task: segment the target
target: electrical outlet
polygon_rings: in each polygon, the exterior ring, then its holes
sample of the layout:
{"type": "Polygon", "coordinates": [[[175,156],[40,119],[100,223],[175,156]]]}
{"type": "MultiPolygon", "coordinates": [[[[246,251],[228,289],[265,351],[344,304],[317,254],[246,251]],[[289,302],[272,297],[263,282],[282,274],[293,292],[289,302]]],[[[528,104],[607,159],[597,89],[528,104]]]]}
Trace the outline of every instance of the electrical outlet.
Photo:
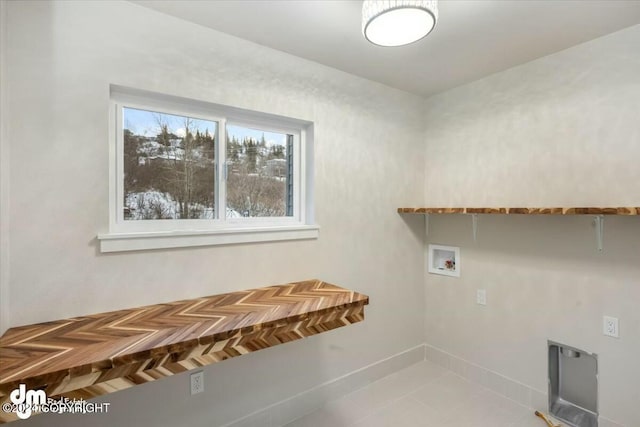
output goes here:
{"type": "Polygon", "coordinates": [[[619,322],[618,318],[607,316],[603,316],[603,334],[607,336],[616,337],[614,338],[619,338],[619,322]]]}
{"type": "Polygon", "coordinates": [[[192,373],[190,377],[191,389],[191,395],[202,393],[204,390],[204,375],[203,371],[199,371],[199,372],[192,373]]]}
{"type": "Polygon", "coordinates": [[[478,289],[477,292],[477,304],[482,305],[486,305],[487,303],[487,299],[486,290],[484,289],[478,289]]]}

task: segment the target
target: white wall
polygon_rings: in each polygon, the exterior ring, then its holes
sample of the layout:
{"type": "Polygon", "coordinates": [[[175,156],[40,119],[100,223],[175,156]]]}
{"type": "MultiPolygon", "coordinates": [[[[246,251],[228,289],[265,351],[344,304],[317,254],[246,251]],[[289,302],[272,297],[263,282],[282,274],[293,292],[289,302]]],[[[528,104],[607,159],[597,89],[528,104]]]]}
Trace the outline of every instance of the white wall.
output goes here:
{"type": "MultiPolygon", "coordinates": [[[[640,297],[640,218],[606,218],[604,252],[597,253],[590,217],[571,218],[480,216],[477,244],[473,242],[469,216],[431,216],[429,242],[461,246],[462,274],[460,279],[426,276],[426,343],[539,390],[546,391],[546,339],[550,339],[598,353],[600,368],[600,414],[631,427],[640,425],[639,393],[640,313],[636,307],[640,297]],[[602,315],[620,317],[620,340],[602,336],[602,315]],[[478,288],[488,289],[488,306],[475,305],[475,293],[478,288]]],[[[431,206],[640,206],[640,54],[640,26],[635,26],[432,97],[426,103],[426,203],[431,206]]]]}
{"type": "MultiPolygon", "coordinates": [[[[7,80],[10,151],[10,240],[3,250],[10,248],[10,326],[18,325],[317,277],[368,294],[372,300],[363,323],[207,367],[206,394],[187,399],[187,377],[181,375],[105,397],[114,403],[108,416],[64,418],[64,425],[217,425],[423,342],[422,221],[400,217],[394,209],[421,199],[424,189],[422,146],[422,99],[323,66],[157,13],[127,2],[55,2],[17,1],[8,3],[7,80]],[[104,255],[97,250],[96,234],[108,231],[108,117],[109,83],[310,120],[315,123],[315,184],[316,218],[321,227],[319,240],[104,255]]],[[[57,425],[63,418],[37,416],[24,425],[57,425]]]]}
{"type": "Polygon", "coordinates": [[[7,2],[0,1],[0,333],[4,332],[9,326],[9,256],[9,154],[7,111],[7,100],[6,71],[7,9],[7,2]]]}

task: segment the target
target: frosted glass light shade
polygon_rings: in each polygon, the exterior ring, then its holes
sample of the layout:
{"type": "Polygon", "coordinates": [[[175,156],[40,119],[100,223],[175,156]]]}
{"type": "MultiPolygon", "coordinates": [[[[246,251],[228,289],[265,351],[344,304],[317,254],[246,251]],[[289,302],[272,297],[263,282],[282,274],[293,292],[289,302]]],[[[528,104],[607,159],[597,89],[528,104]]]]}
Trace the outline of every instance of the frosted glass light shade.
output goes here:
{"type": "Polygon", "coordinates": [[[414,42],[424,37],[432,31],[436,24],[438,15],[437,0],[364,0],[362,10],[362,30],[365,38],[376,45],[385,46],[400,46],[414,42]]]}

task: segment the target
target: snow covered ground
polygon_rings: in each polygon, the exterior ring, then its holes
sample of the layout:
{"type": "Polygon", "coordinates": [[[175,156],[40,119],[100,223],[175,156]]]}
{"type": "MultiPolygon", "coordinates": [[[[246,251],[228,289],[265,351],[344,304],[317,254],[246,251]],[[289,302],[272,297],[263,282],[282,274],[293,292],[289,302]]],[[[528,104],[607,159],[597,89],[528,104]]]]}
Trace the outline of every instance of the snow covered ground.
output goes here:
{"type": "MultiPolygon", "coordinates": [[[[180,219],[179,203],[173,199],[171,194],[162,192],[155,190],[148,190],[150,191],[129,193],[125,196],[125,206],[129,211],[129,216],[124,219],[133,220],[173,219],[180,219]]],[[[192,210],[200,212],[198,219],[215,219],[215,208],[198,204],[191,204],[192,210]]],[[[226,214],[227,218],[243,218],[242,214],[231,208],[226,208],[226,214]]]]}

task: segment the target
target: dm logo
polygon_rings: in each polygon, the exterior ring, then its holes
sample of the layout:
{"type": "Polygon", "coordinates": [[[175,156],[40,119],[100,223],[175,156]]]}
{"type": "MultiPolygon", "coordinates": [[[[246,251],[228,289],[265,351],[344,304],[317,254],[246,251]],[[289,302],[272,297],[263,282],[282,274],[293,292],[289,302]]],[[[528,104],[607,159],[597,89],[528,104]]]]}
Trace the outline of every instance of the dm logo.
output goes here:
{"type": "Polygon", "coordinates": [[[47,397],[44,390],[26,390],[26,384],[20,384],[18,389],[13,390],[10,394],[10,401],[15,404],[17,409],[16,413],[19,419],[26,419],[30,417],[34,408],[47,404],[47,397]]]}

